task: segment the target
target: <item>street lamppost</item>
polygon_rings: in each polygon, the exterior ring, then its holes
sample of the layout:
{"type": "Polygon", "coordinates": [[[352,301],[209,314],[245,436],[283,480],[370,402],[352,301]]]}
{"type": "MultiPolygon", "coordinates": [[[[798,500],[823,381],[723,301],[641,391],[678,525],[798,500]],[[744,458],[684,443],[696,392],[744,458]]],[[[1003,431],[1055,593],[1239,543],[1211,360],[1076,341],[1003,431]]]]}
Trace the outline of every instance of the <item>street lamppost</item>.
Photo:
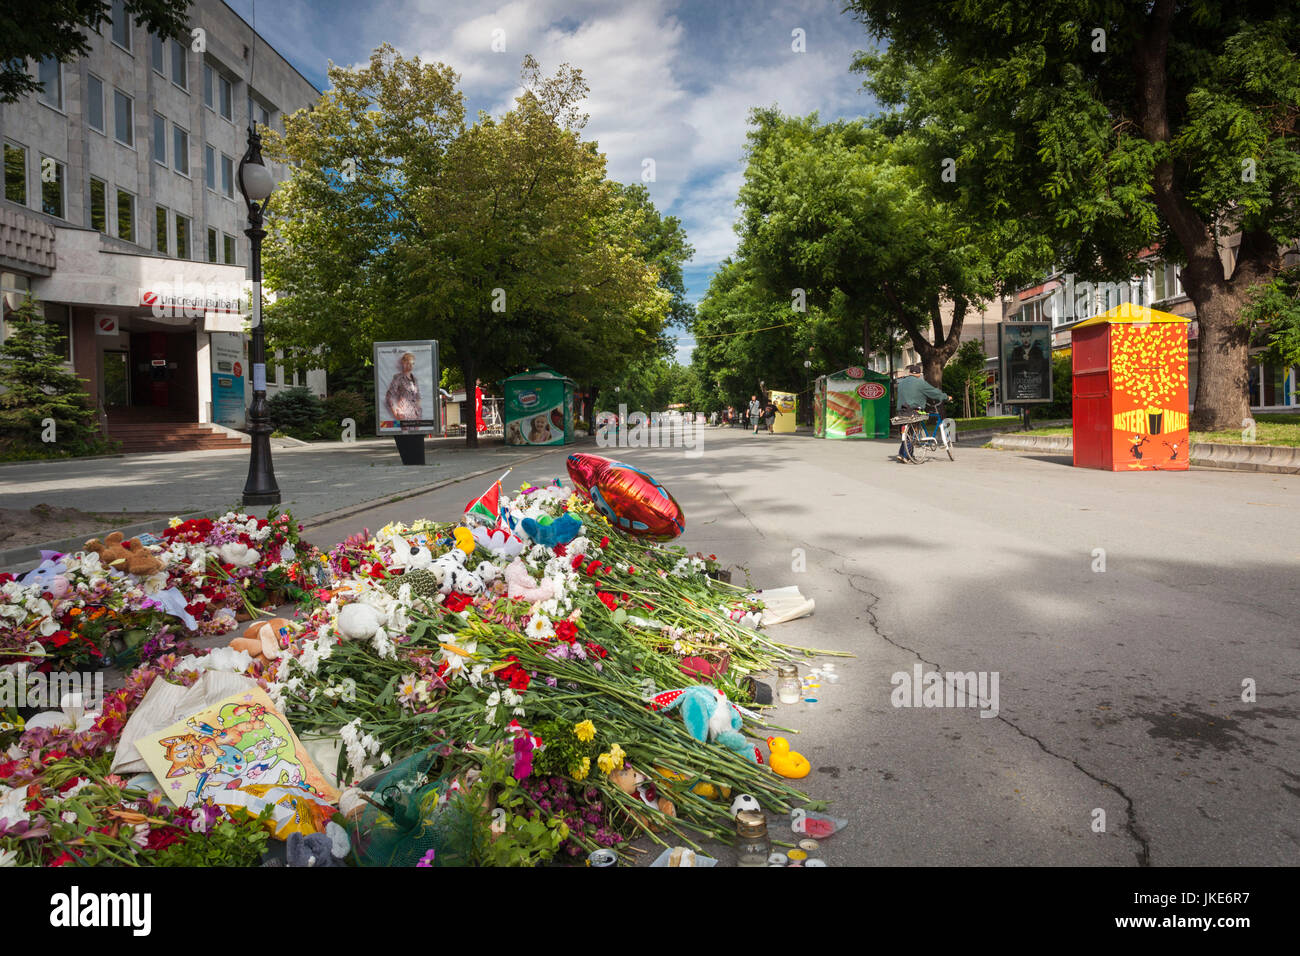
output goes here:
{"type": "Polygon", "coordinates": [[[804,403],[808,418],[810,422],[813,418],[812,412],[811,373],[812,361],[807,359],[803,363],[805,370],[805,389],[804,394],[806,398],[804,403]]]}
{"type": "Polygon", "coordinates": [[[256,123],[250,120],[247,149],[238,167],[238,184],[247,206],[249,227],[245,232],[251,243],[252,312],[251,327],[251,363],[253,382],[253,400],[249,410],[251,445],[248,476],[243,492],[243,506],[280,504],[281,496],[274,474],[269,438],[272,430],[268,417],[264,331],[262,326],[261,243],[264,236],[263,211],[275,184],[262,158],[260,137],[256,131],[256,123]]]}

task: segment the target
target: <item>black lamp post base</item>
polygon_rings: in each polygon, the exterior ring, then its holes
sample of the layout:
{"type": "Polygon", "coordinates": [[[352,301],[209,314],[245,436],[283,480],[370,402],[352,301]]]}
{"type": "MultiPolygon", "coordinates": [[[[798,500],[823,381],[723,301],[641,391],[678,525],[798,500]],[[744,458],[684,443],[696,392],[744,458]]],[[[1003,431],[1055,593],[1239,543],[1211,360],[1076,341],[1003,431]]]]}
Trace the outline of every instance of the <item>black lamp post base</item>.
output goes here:
{"type": "Polygon", "coordinates": [[[281,503],[281,495],[279,491],[267,492],[252,493],[246,492],[243,494],[242,503],[245,507],[251,506],[276,505],[281,503]]]}

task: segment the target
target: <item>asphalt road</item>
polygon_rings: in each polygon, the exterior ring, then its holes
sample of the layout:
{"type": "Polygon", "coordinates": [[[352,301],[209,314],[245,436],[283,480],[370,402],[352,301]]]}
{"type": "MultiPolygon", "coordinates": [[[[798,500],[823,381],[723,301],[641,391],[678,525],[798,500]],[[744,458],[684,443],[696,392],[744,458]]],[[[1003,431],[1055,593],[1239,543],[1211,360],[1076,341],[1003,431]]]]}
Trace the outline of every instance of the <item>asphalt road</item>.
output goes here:
{"type": "MultiPolygon", "coordinates": [[[[838,442],[711,428],[698,458],[673,449],[618,449],[616,456],[644,467],[667,485],[687,513],[687,531],[678,542],[748,569],[755,587],[796,584],[817,602],[816,615],[772,630],[783,641],[852,652],[854,659],[836,662],[842,680],[818,690],[819,703],[778,708],[775,721],[801,730],[792,743],[815,767],[804,788],[851,823],[824,847],[830,864],[1271,865],[1300,864],[1300,477],[1214,471],[1120,474],[1073,469],[1065,459],[960,447],[957,460],[907,466],[890,460],[895,446],[884,442],[838,442]],[[893,675],[921,671],[985,673],[986,700],[964,707],[892,706],[893,675]]],[[[422,516],[450,520],[486,479],[473,479],[310,528],[309,539],[324,547],[359,529],[422,516]]],[[[520,464],[511,480],[563,476],[565,451],[520,464]]]]}

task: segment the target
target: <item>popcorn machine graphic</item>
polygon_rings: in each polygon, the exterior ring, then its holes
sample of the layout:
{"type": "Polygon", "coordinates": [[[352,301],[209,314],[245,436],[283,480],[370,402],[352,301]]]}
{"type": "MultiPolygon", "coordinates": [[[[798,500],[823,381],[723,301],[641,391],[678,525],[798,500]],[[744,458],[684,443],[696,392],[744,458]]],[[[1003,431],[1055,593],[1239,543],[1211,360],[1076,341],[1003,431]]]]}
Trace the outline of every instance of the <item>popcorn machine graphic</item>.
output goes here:
{"type": "Polygon", "coordinates": [[[1189,433],[1187,318],[1126,303],[1080,324],[1072,329],[1074,466],[1118,471],[1181,470],[1188,469],[1189,433]]]}

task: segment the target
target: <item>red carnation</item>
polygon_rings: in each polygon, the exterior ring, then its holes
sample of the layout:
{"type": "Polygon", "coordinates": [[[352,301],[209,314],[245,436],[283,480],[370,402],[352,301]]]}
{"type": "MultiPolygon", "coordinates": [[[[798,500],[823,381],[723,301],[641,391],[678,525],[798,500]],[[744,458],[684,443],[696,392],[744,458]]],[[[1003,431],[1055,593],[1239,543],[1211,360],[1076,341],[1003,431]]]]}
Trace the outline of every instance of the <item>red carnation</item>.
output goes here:
{"type": "Polygon", "coordinates": [[[458,613],[473,604],[473,597],[462,593],[453,591],[446,596],[442,606],[451,613],[458,613]]]}
{"type": "Polygon", "coordinates": [[[562,620],[555,623],[554,627],[557,638],[562,641],[571,644],[576,641],[578,627],[572,621],[562,620]]]}
{"type": "Polygon", "coordinates": [[[609,541],[608,536],[603,536],[600,542],[599,545],[602,549],[608,547],[609,541]]]}
{"type": "Polygon", "coordinates": [[[617,600],[612,594],[606,592],[597,592],[597,597],[603,602],[610,611],[616,610],[617,600]]]}

